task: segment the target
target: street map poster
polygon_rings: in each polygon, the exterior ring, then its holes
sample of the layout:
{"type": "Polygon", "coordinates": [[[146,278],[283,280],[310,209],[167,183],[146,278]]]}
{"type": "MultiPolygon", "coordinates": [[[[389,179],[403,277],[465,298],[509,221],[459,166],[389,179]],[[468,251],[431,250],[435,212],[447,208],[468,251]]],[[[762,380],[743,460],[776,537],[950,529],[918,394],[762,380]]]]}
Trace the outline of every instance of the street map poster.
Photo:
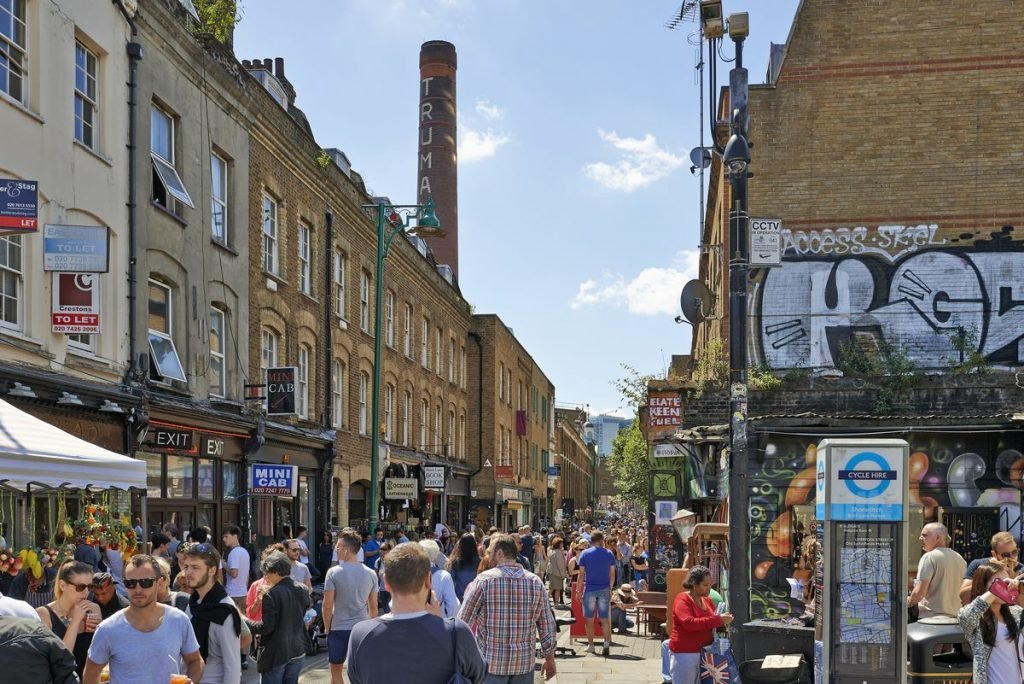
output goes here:
{"type": "Polygon", "coordinates": [[[837,555],[838,604],[831,607],[837,616],[837,632],[839,647],[836,652],[838,661],[847,665],[862,666],[868,671],[894,671],[896,651],[894,645],[893,584],[894,550],[899,548],[896,524],[858,522],[837,524],[837,555]]]}

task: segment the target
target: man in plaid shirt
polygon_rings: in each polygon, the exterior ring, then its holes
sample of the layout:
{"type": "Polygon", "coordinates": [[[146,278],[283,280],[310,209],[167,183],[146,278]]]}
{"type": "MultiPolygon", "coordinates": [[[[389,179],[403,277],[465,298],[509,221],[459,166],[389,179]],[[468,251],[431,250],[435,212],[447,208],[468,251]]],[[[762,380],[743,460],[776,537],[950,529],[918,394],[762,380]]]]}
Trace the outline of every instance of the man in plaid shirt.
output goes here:
{"type": "Polygon", "coordinates": [[[556,625],[543,582],[535,575],[525,571],[517,561],[517,545],[514,537],[508,533],[491,536],[487,555],[491,568],[478,575],[466,590],[459,618],[475,629],[478,643],[488,667],[487,684],[532,684],[535,661],[535,635],[539,632],[541,652],[544,658],[544,678],[551,679],[555,674],[556,625]]]}

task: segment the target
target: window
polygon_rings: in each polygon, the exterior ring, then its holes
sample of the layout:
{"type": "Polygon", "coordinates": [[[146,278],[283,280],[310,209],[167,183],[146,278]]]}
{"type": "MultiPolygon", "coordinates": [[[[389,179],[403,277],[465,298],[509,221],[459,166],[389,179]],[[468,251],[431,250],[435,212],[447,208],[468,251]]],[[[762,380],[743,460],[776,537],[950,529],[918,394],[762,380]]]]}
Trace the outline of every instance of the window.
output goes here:
{"type": "Polygon", "coordinates": [[[186,382],[186,376],[172,338],[172,294],[170,288],[158,282],[150,280],[149,285],[148,326],[148,340],[152,359],[151,372],[156,380],[175,380],[186,382]]]}
{"type": "Polygon", "coordinates": [[[310,346],[303,344],[299,344],[298,355],[296,385],[296,412],[299,417],[304,418],[308,418],[309,412],[309,367],[311,352],[310,346]]]}
{"type": "MultiPolygon", "coordinates": [[[[97,56],[81,43],[76,41],[75,52],[74,133],[75,139],[91,149],[96,149],[97,145],[96,135],[98,98],[97,91],[97,56]]],[[[0,9],[1,17],[4,9],[0,9]]]]}
{"type": "Polygon", "coordinates": [[[298,229],[298,237],[299,291],[304,294],[308,295],[312,295],[311,284],[311,230],[310,226],[304,223],[300,223],[298,229]]]}
{"type": "Polygon", "coordinates": [[[0,234],[0,327],[18,330],[22,325],[22,292],[23,288],[22,245],[22,240],[20,236],[5,235],[0,234]]]}
{"type": "Polygon", "coordinates": [[[443,376],[443,355],[442,332],[441,328],[437,328],[435,332],[435,369],[438,376],[443,376]]]}
{"type": "Polygon", "coordinates": [[[435,407],[432,441],[433,453],[441,454],[442,442],[442,407],[439,402],[435,407]]]}
{"type": "Polygon", "coordinates": [[[503,362],[499,362],[499,373],[498,382],[499,386],[498,391],[498,396],[500,401],[505,401],[505,375],[504,366],[503,362]]]}
{"type": "Polygon", "coordinates": [[[421,363],[423,367],[429,369],[429,332],[430,324],[428,318],[424,317],[422,322],[421,337],[421,363]]]}
{"type": "Polygon", "coordinates": [[[346,283],[347,263],[348,259],[346,254],[340,250],[336,250],[334,257],[334,267],[335,311],[336,315],[343,319],[347,319],[346,283]]]}
{"type": "Polygon", "coordinates": [[[412,393],[407,390],[404,395],[403,401],[402,426],[402,435],[401,442],[403,446],[410,446],[411,430],[412,393]]]}
{"type": "Polygon", "coordinates": [[[394,348],[394,293],[388,292],[385,299],[385,342],[390,347],[394,348]]]}
{"type": "Polygon", "coordinates": [[[226,318],[226,312],[216,307],[211,307],[209,313],[209,341],[210,349],[209,372],[209,395],[221,397],[226,396],[225,357],[225,342],[224,338],[226,318]]]}
{"type": "Polygon", "coordinates": [[[363,435],[367,435],[367,406],[368,384],[368,377],[365,372],[361,372],[359,378],[358,399],[359,403],[358,412],[358,426],[359,434],[363,435]]]}
{"type": "Polygon", "coordinates": [[[211,233],[212,239],[222,244],[228,244],[227,222],[228,194],[228,164],[227,160],[215,153],[211,153],[211,176],[212,180],[211,199],[211,233]]]}
{"type": "Polygon", "coordinates": [[[261,332],[261,373],[264,384],[267,379],[267,371],[271,368],[277,367],[277,360],[278,338],[277,334],[270,329],[264,328],[261,332]]]}
{"type": "Polygon", "coordinates": [[[455,414],[454,410],[450,410],[448,416],[448,421],[447,432],[445,436],[445,455],[450,458],[454,458],[455,456],[454,446],[455,442],[455,414]]]}
{"type": "Polygon", "coordinates": [[[466,458],[465,448],[466,444],[466,418],[464,412],[460,414],[459,422],[458,445],[458,458],[464,461],[466,458]]]}
{"type": "Polygon", "coordinates": [[[274,275],[279,275],[278,227],[278,202],[264,193],[263,198],[263,241],[264,271],[274,275]]]}
{"type": "Polygon", "coordinates": [[[175,167],[175,121],[173,117],[158,106],[151,106],[151,157],[153,165],[153,200],[171,211],[175,210],[174,201],[175,199],[193,208],[195,207],[175,167]]]}
{"type": "Polygon", "coordinates": [[[334,427],[339,429],[344,427],[344,394],[345,364],[337,359],[333,362],[332,371],[332,423],[334,427]]]}
{"type": "Polygon", "coordinates": [[[0,4],[0,91],[23,104],[27,99],[24,87],[27,75],[26,70],[26,0],[2,0],[0,4]]]}
{"type": "Polygon", "coordinates": [[[459,383],[461,388],[464,390],[466,389],[466,359],[467,359],[465,346],[461,347],[460,368],[460,381],[459,383]]]}
{"type": "Polygon", "coordinates": [[[365,271],[361,271],[360,278],[360,327],[365,332],[369,332],[369,308],[370,286],[370,277],[369,273],[365,271]]]}
{"type": "Polygon", "coordinates": [[[93,337],[91,334],[81,333],[68,333],[67,338],[68,344],[70,348],[90,353],[94,353],[93,342],[93,337]]]}
{"type": "Polygon", "coordinates": [[[456,363],[455,346],[455,339],[452,337],[449,341],[448,354],[448,379],[450,383],[456,383],[456,372],[457,368],[456,363]]]}
{"type": "Polygon", "coordinates": [[[405,356],[411,358],[412,356],[412,343],[411,326],[412,310],[411,305],[405,303],[404,307],[403,330],[403,348],[405,356]]]}
{"type": "Polygon", "coordinates": [[[508,368],[506,374],[507,399],[507,403],[510,407],[512,403],[512,372],[511,368],[508,368]]]}
{"type": "Polygon", "coordinates": [[[419,443],[421,451],[427,451],[427,438],[429,403],[427,399],[423,399],[420,404],[419,419],[419,443]]]}
{"type": "Polygon", "coordinates": [[[384,440],[390,443],[393,439],[393,421],[394,399],[394,386],[390,384],[385,386],[384,403],[384,440]]]}

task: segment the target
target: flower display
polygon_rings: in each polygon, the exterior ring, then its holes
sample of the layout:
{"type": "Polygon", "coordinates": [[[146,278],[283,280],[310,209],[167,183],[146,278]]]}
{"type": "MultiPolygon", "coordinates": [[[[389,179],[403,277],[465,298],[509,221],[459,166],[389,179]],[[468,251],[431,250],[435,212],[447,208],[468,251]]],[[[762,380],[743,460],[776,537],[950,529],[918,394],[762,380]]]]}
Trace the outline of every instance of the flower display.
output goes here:
{"type": "Polygon", "coordinates": [[[12,575],[17,575],[24,565],[24,561],[19,555],[15,554],[10,550],[3,547],[0,551],[0,573],[6,573],[12,575]]]}
{"type": "Polygon", "coordinates": [[[101,505],[91,503],[85,506],[84,517],[70,522],[72,536],[78,544],[85,544],[90,545],[101,544],[121,551],[126,559],[136,552],[137,544],[136,534],[130,523],[129,515],[118,515],[101,505]]]}

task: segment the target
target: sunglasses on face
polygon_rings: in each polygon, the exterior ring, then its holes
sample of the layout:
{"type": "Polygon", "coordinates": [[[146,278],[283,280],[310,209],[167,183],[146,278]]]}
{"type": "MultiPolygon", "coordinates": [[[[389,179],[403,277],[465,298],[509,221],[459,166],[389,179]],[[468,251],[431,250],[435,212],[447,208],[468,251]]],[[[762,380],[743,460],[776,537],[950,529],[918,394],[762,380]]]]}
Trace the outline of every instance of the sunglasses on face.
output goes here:
{"type": "Polygon", "coordinates": [[[140,584],[142,588],[147,589],[152,588],[154,584],[159,578],[155,577],[149,577],[151,578],[131,579],[122,580],[124,585],[127,589],[133,589],[140,584]]]}
{"type": "Polygon", "coordinates": [[[91,584],[82,584],[67,582],[65,580],[65,585],[68,587],[73,588],[79,593],[87,591],[90,588],[91,584]]]}
{"type": "Polygon", "coordinates": [[[1007,559],[1012,557],[1016,557],[1020,554],[1018,549],[1014,549],[1008,552],[1004,552],[1000,554],[1002,558],[1007,559]]]}

